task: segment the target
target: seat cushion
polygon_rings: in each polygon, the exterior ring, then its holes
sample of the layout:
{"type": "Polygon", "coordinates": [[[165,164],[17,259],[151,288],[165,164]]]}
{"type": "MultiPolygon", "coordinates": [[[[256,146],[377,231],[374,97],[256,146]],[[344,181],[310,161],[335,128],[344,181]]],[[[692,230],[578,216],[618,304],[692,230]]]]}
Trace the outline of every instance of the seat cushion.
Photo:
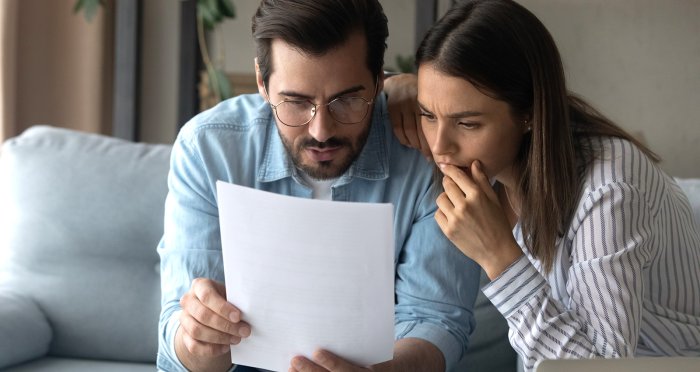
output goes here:
{"type": "Polygon", "coordinates": [[[51,325],[52,336],[48,354],[62,357],[104,359],[135,362],[154,362],[157,351],[157,324],[160,307],[160,282],[157,270],[159,259],[155,248],[162,234],[163,206],[167,191],[167,176],[170,147],[165,145],[138,144],[109,137],[62,129],[43,126],[31,128],[18,137],[6,141],[0,153],[0,204],[2,209],[0,227],[0,291],[8,288],[22,293],[36,303],[51,325]]]}
{"type": "Polygon", "coordinates": [[[40,372],[44,371],[49,372],[92,372],[96,371],[103,372],[153,372],[156,367],[152,364],[117,362],[111,362],[91,360],[58,358],[47,357],[34,361],[4,369],[5,372],[40,372]]]}

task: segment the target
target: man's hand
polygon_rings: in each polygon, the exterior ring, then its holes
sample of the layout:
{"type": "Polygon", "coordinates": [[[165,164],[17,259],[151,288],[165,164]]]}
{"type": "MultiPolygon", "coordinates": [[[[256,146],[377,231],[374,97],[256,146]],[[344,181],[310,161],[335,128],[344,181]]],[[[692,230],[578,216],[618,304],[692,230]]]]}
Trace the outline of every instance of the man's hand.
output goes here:
{"type": "Polygon", "coordinates": [[[345,360],[325,350],[318,350],[313,353],[312,357],[313,361],[301,356],[297,356],[292,359],[288,372],[325,372],[329,371],[338,372],[350,372],[371,371],[371,369],[356,366],[345,360]]]}
{"type": "Polygon", "coordinates": [[[395,136],[397,137],[401,144],[417,149],[423,153],[427,158],[432,159],[432,155],[422,130],[421,125],[421,119],[419,107],[417,103],[417,77],[413,74],[400,74],[385,79],[383,91],[388,95],[387,105],[395,136]]]}
{"type": "Polygon", "coordinates": [[[241,311],[225,300],[225,286],[221,283],[206,278],[196,278],[192,283],[190,290],[181,298],[180,303],[182,310],[180,316],[180,326],[176,332],[175,347],[177,356],[189,370],[213,370],[222,368],[226,369],[231,365],[230,356],[230,346],[240,343],[242,338],[248,337],[251,333],[251,326],[241,320],[241,311]]]}

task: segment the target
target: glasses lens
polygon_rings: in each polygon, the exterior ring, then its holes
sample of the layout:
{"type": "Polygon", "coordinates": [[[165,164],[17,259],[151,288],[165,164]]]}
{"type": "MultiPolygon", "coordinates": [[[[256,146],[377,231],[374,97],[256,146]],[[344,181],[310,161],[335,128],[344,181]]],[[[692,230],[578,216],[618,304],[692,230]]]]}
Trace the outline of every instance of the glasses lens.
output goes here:
{"type": "Polygon", "coordinates": [[[338,122],[346,124],[352,124],[361,122],[365,117],[369,109],[369,103],[365,99],[358,97],[340,97],[329,103],[329,110],[332,117],[338,122]]]}
{"type": "Polygon", "coordinates": [[[282,102],[276,106],[276,114],[281,122],[289,126],[300,126],[304,125],[311,120],[313,113],[314,105],[307,101],[303,100],[288,100],[282,102]]]}

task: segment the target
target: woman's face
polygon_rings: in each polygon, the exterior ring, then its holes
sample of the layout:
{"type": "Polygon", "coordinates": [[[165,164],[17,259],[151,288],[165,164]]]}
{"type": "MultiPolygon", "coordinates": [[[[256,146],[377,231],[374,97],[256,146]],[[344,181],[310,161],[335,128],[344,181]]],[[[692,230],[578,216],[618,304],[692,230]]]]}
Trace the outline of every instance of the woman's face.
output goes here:
{"type": "Polygon", "coordinates": [[[422,115],[421,122],[422,128],[433,155],[435,162],[454,165],[469,173],[468,168],[475,159],[480,161],[487,176],[502,183],[512,185],[513,180],[511,170],[520,148],[523,135],[529,130],[525,118],[514,118],[508,103],[490,97],[480,91],[472,84],[464,79],[447,75],[435,69],[432,64],[422,64],[418,70],[418,101],[422,115]]]}

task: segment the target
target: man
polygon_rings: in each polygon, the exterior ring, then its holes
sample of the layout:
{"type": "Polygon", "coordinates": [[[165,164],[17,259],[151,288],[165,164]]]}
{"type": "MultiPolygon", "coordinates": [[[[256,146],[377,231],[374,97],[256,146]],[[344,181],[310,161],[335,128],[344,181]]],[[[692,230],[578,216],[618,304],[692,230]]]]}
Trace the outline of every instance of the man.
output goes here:
{"type": "MultiPolygon", "coordinates": [[[[441,233],[433,217],[435,211],[432,167],[419,152],[401,146],[392,134],[382,90],[383,82],[382,64],[388,33],[386,18],[377,0],[333,0],[319,1],[263,0],[253,19],[253,35],[257,44],[256,75],[260,95],[241,96],[225,102],[195,118],[183,127],[173,148],[163,237],[158,248],[161,258],[162,292],[158,364],[161,370],[223,371],[231,368],[230,347],[255,336],[255,325],[241,321],[241,311],[226,301],[215,182],[219,180],[286,195],[342,201],[393,203],[395,211],[395,343],[393,360],[370,368],[374,370],[417,371],[440,371],[451,368],[463,357],[473,325],[472,308],[477,292],[480,269],[457,250],[441,233]]],[[[311,359],[296,357],[290,361],[290,371],[363,370],[368,366],[354,366],[339,357],[319,349],[311,359]]]]}

